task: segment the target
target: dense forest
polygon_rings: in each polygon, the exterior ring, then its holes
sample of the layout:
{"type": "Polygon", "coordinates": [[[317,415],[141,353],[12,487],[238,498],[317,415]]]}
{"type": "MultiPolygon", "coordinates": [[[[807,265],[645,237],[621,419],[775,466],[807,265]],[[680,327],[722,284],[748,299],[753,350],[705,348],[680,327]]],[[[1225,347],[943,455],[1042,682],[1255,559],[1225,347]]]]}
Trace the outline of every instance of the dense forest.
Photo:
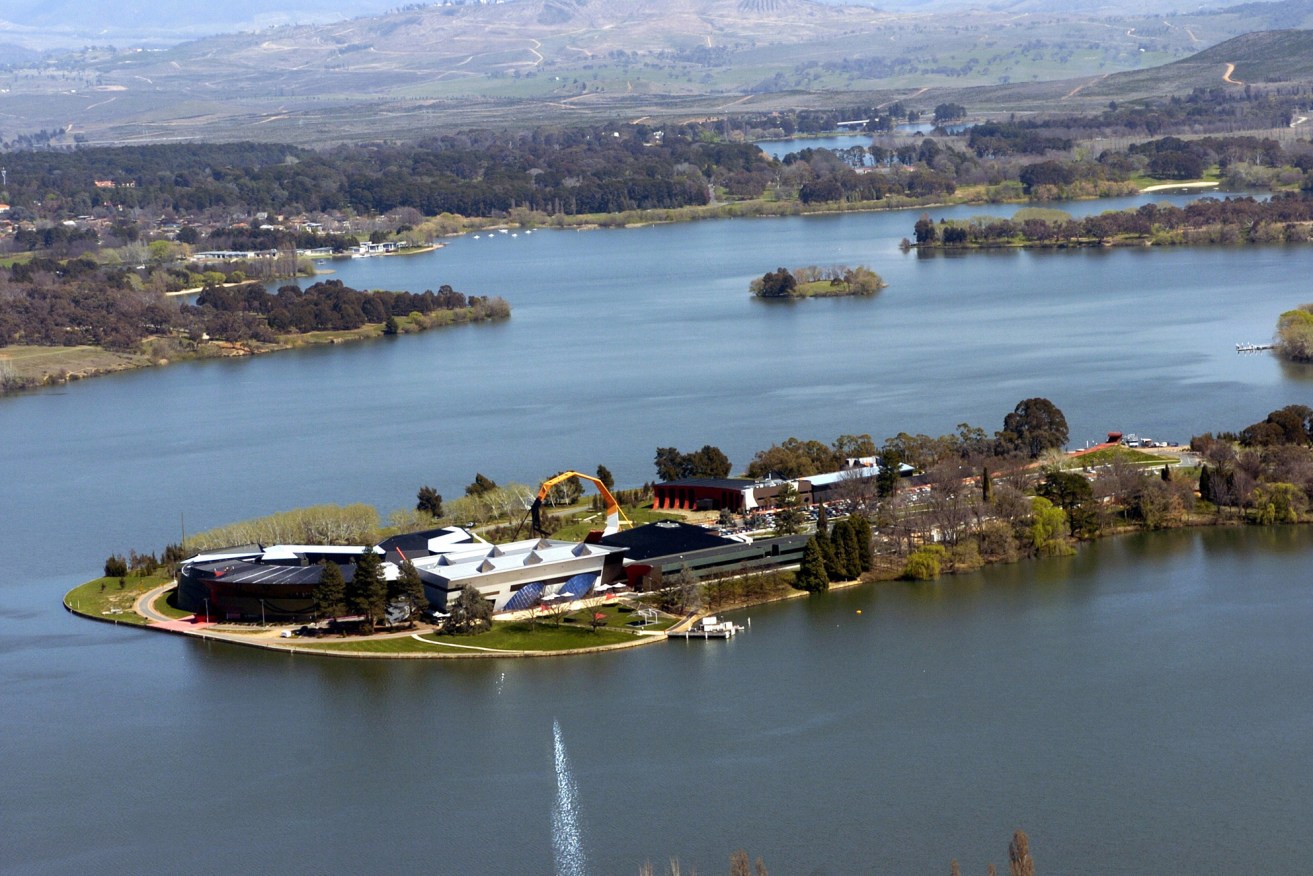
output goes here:
{"type": "Polygon", "coordinates": [[[42,259],[0,271],[0,347],[12,344],[59,346],[92,345],[118,351],[136,351],[146,339],[158,339],[161,344],[191,346],[202,340],[274,343],[284,334],[358,329],[368,323],[385,323],[395,332],[447,322],[505,318],[510,308],[503,299],[464,295],[444,285],[437,293],[361,292],[334,280],[316,283],[304,290],[289,284],[271,296],[260,283],[204,289],[192,305],[132,286],[126,272],[97,265],[87,258],[60,263],[42,259]]]}

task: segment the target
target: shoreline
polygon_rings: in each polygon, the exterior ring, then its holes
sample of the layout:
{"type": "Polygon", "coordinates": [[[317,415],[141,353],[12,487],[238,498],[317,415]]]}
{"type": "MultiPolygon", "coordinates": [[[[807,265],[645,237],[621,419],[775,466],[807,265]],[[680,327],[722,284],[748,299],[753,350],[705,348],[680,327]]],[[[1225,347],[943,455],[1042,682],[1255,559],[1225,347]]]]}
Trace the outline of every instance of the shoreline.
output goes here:
{"type": "MultiPolygon", "coordinates": [[[[8,384],[0,383],[0,397],[62,385],[75,381],[148,368],[163,367],[186,362],[259,356],[307,347],[352,343],[383,338],[385,323],[367,323],[359,328],[336,331],[320,331],[284,336],[276,343],[212,341],[200,342],[194,351],[171,358],[155,359],[143,352],[124,353],[86,346],[75,348],[35,346],[0,347],[0,364],[13,364],[25,358],[55,357],[80,350],[90,362],[74,371],[55,364],[34,374],[12,376],[8,384]]],[[[438,329],[500,321],[495,318],[467,319],[398,331],[397,336],[422,333],[438,329]]],[[[141,343],[148,346],[151,338],[141,343]]]]}
{"type": "MultiPolygon", "coordinates": [[[[576,656],[626,650],[668,640],[665,632],[625,631],[633,640],[580,648],[532,651],[518,650],[486,650],[414,652],[372,652],[331,648],[307,647],[303,644],[284,644],[298,639],[281,639],[279,631],[304,625],[286,624],[240,632],[220,629],[216,623],[196,624],[195,615],[174,619],[161,614],[154,605],[177,585],[175,580],[155,587],[134,599],[131,620],[120,616],[94,614],[70,604],[69,598],[82,584],[66,593],[62,601],[66,611],[83,619],[208,641],[215,641],[280,653],[354,659],[422,660],[523,659],[576,656]]],[[[373,636],[346,636],[333,639],[332,645],[384,641],[389,639],[412,638],[437,631],[430,625],[421,625],[416,628],[373,636]]],[[[681,620],[676,626],[696,620],[694,616],[681,620]]],[[[449,647],[443,643],[433,642],[435,648],[449,647]]],[[[585,608],[590,604],[590,600],[583,600],[585,608]]]]}

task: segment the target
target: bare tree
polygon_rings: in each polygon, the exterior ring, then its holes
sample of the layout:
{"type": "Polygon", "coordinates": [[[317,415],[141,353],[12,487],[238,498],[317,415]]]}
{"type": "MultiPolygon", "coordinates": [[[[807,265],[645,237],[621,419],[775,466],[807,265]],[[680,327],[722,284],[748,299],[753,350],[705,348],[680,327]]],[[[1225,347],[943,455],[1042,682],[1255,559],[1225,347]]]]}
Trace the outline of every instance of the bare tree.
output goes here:
{"type": "Polygon", "coordinates": [[[1029,850],[1028,838],[1024,831],[1017,829],[1009,846],[1010,876],[1034,876],[1034,865],[1029,850]]]}

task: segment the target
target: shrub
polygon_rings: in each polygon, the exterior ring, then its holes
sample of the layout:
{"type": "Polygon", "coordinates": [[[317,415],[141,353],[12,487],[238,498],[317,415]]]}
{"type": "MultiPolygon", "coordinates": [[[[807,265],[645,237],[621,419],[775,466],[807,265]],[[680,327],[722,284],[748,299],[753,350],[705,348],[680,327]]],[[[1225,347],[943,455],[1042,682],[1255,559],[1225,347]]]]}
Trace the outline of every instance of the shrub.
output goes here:
{"type": "Polygon", "coordinates": [[[941,575],[941,563],[948,553],[943,546],[935,544],[926,544],[910,554],[903,570],[903,577],[909,580],[920,581],[936,580],[941,575]]]}

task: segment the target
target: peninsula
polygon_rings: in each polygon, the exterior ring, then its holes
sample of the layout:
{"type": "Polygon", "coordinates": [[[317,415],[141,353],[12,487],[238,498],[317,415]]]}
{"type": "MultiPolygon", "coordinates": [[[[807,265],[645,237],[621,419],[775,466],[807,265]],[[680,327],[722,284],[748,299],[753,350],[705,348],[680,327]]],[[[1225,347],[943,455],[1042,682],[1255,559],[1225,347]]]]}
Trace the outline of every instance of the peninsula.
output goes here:
{"type": "Polygon", "coordinates": [[[99,620],[273,649],[347,656],[444,657],[547,656],[627,648],[686,633],[700,617],[733,608],[877,581],[925,581],[995,563],[1072,553],[1081,541],[1137,530],[1206,525],[1299,523],[1310,519],[1308,490],[1287,480],[1293,468],[1313,466],[1313,409],[1288,405],[1235,434],[1194,436],[1189,448],[1113,431],[1104,442],[1068,453],[1066,418],[1047,398],[1020,401],[994,436],[964,424],[957,433],[936,438],[900,434],[877,447],[869,436],[843,435],[832,444],[792,439],[757,452],[742,478],[728,478],[729,461],[713,446],[689,454],[658,447],[656,462],[662,483],[612,495],[603,466],[596,477],[568,471],[539,487],[530,538],[522,539],[512,507],[532,489],[476,476],[463,498],[446,505],[431,487],[420,488],[416,510],[394,512],[387,527],[369,506],[318,506],[203,533],[162,553],[109,557],[102,577],[75,588],[63,600],[68,610],[99,620]],[[608,525],[590,532],[598,513],[583,501],[578,481],[594,482],[608,525]],[[315,533],[338,532],[332,543],[316,542],[315,533]],[[625,531],[622,519],[643,521],[625,531]]]}

